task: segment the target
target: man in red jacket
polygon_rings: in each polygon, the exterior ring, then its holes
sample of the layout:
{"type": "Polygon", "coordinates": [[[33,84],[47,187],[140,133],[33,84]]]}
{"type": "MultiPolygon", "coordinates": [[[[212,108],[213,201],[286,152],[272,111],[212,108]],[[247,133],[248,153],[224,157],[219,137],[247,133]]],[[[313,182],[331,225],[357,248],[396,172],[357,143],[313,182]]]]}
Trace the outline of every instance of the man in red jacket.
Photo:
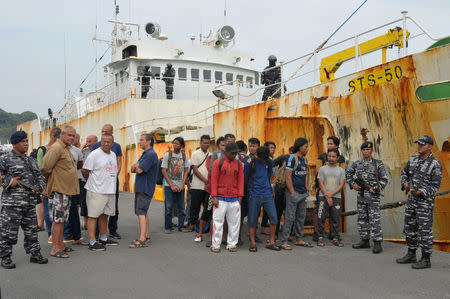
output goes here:
{"type": "Polygon", "coordinates": [[[225,153],[225,158],[218,159],[213,163],[211,177],[211,195],[213,199],[213,241],[211,247],[211,251],[216,253],[220,252],[220,245],[222,241],[223,228],[226,215],[228,224],[227,249],[231,252],[237,251],[237,244],[239,235],[240,227],[241,208],[240,207],[241,201],[244,194],[244,169],[242,164],[239,160],[235,159],[236,155],[239,151],[238,146],[233,142],[226,144],[225,153]]]}

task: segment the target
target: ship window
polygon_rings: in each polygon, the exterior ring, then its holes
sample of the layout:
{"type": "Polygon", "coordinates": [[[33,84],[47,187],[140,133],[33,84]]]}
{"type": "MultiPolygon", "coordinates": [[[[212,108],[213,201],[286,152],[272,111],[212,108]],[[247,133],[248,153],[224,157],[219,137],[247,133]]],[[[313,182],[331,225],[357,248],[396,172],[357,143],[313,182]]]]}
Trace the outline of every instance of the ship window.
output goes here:
{"type": "Polygon", "coordinates": [[[242,87],[244,83],[243,75],[236,75],[236,80],[240,81],[239,82],[239,86],[240,86],[242,87]]]}
{"type": "Polygon", "coordinates": [[[120,71],[120,75],[121,83],[123,83],[125,74],[124,75],[124,71],[120,71]]]}
{"type": "Polygon", "coordinates": [[[119,78],[119,73],[116,73],[115,76],[115,85],[117,88],[118,84],[119,78]]]}
{"type": "Polygon", "coordinates": [[[223,81],[223,73],[219,71],[215,71],[215,83],[222,83],[223,81]]]}
{"type": "Polygon", "coordinates": [[[151,72],[153,76],[155,76],[156,79],[160,79],[161,68],[157,66],[151,66],[151,72]]]}
{"type": "Polygon", "coordinates": [[[249,88],[253,88],[253,77],[251,77],[247,76],[246,79],[246,87],[249,88]]]}
{"type": "Polygon", "coordinates": [[[231,73],[226,73],[226,81],[228,85],[233,85],[233,74],[231,73]]]}
{"type": "Polygon", "coordinates": [[[122,59],[126,59],[126,58],[134,56],[135,58],[137,55],[137,47],[135,45],[131,45],[127,47],[122,51],[122,59]]]}
{"type": "Polygon", "coordinates": [[[199,69],[191,69],[191,80],[194,81],[199,81],[199,69]]]}
{"type": "Polygon", "coordinates": [[[203,78],[204,82],[211,82],[211,71],[209,70],[203,70],[203,78]]]}
{"type": "Polygon", "coordinates": [[[420,100],[425,102],[441,100],[450,98],[450,81],[444,81],[446,82],[441,82],[428,84],[418,87],[416,91],[416,95],[419,99],[420,100]]]}
{"type": "Polygon", "coordinates": [[[178,79],[182,81],[186,81],[187,79],[187,69],[185,68],[178,68],[178,79]]]}

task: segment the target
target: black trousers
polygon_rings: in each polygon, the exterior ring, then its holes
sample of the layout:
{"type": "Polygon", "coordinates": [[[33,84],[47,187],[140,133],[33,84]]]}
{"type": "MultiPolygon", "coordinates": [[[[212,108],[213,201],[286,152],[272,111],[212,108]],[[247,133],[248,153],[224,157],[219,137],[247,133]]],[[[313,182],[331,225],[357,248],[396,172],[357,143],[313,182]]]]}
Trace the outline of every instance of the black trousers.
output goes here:
{"type": "Polygon", "coordinates": [[[190,211],[189,225],[198,225],[200,209],[202,204],[204,208],[207,206],[208,194],[205,190],[195,189],[191,189],[191,200],[190,211]]]}
{"type": "Polygon", "coordinates": [[[280,228],[280,224],[281,218],[284,212],[286,205],[285,192],[285,188],[281,188],[277,185],[275,188],[275,205],[277,214],[278,222],[276,228],[276,235],[278,236],[280,228]]]}
{"type": "Polygon", "coordinates": [[[339,198],[332,197],[333,205],[330,207],[325,197],[319,195],[317,204],[318,208],[318,214],[317,212],[318,220],[317,224],[318,228],[318,237],[324,237],[324,230],[325,222],[330,214],[330,235],[331,239],[339,238],[339,227],[340,219],[341,203],[341,199],[339,198]]]}
{"type": "Polygon", "coordinates": [[[118,179],[116,185],[115,204],[115,216],[110,216],[109,219],[108,224],[108,228],[110,233],[114,233],[117,232],[118,226],[118,221],[119,211],[118,207],[119,191],[119,182],[118,179]]]}

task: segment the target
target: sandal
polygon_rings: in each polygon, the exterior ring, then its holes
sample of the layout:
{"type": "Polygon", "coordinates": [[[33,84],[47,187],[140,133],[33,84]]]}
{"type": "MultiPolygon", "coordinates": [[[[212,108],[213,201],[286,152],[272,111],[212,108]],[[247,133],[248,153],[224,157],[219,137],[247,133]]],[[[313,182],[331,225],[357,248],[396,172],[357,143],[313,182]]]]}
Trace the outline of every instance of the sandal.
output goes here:
{"type": "Polygon", "coordinates": [[[296,241],[293,243],[297,246],[306,247],[313,247],[313,245],[311,243],[303,241],[296,241]]]}
{"type": "Polygon", "coordinates": [[[151,244],[151,238],[150,237],[146,237],[145,243],[148,245],[150,242],[151,244]]]}
{"type": "Polygon", "coordinates": [[[251,244],[249,248],[249,251],[252,252],[257,252],[257,248],[256,244],[251,244]]]}
{"type": "Polygon", "coordinates": [[[71,257],[67,254],[67,253],[62,250],[59,251],[54,254],[50,254],[50,256],[58,258],[63,258],[63,259],[71,257]]]}
{"type": "Polygon", "coordinates": [[[317,243],[318,246],[321,247],[325,246],[325,244],[323,240],[323,237],[319,237],[317,243]]]}
{"type": "Polygon", "coordinates": [[[289,244],[285,243],[282,243],[279,247],[284,250],[292,250],[292,248],[289,244]]]}
{"type": "Polygon", "coordinates": [[[220,252],[220,248],[215,248],[211,247],[210,250],[211,252],[215,253],[219,253],[220,252]]]}
{"type": "Polygon", "coordinates": [[[237,252],[237,248],[235,247],[230,247],[226,249],[230,252],[237,252]]]}
{"type": "Polygon", "coordinates": [[[338,239],[336,238],[332,240],[333,245],[334,245],[338,247],[344,247],[344,244],[338,239]]]}
{"type": "Polygon", "coordinates": [[[75,242],[74,240],[72,244],[74,245],[78,245],[85,246],[89,245],[89,242],[80,240],[76,240],[75,242]]]}
{"type": "Polygon", "coordinates": [[[268,249],[276,251],[280,251],[282,249],[274,243],[271,244],[267,244],[266,247],[268,249]]]}
{"type": "Polygon", "coordinates": [[[137,240],[133,240],[129,245],[129,248],[135,248],[148,247],[148,244],[147,246],[146,241],[137,240]]]}
{"type": "Polygon", "coordinates": [[[67,253],[75,251],[74,250],[74,249],[70,247],[66,246],[63,251],[67,253]]]}

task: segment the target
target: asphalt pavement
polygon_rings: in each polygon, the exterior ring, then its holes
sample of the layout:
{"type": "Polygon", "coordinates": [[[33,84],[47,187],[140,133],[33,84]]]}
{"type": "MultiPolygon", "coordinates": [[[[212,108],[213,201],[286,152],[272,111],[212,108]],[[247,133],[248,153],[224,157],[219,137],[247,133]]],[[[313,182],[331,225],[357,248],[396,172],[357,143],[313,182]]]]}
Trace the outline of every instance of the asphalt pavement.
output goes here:
{"type": "Polygon", "coordinates": [[[23,234],[20,232],[20,241],[14,248],[13,258],[18,268],[11,270],[0,269],[1,298],[244,298],[420,298],[450,298],[450,254],[436,251],[432,254],[432,269],[414,270],[408,265],[397,265],[394,260],[406,252],[405,246],[383,242],[384,252],[375,256],[370,250],[353,250],[350,244],[357,240],[357,236],[343,235],[344,248],[338,248],[327,242],[325,247],[306,248],[293,246],[294,250],[277,252],[268,250],[260,243],[257,253],[249,253],[247,240],[237,253],[230,253],[223,248],[220,254],[211,253],[205,246],[205,242],[194,243],[194,233],[184,233],[178,232],[168,235],[163,232],[163,203],[152,202],[149,213],[152,243],[147,248],[129,249],[128,244],[137,237],[137,220],[133,210],[133,194],[121,193],[120,201],[119,232],[123,237],[118,246],[108,248],[103,252],[91,252],[86,247],[74,246],[75,252],[71,253],[69,259],[57,259],[49,256],[50,248],[45,231],[40,233],[42,252],[50,260],[48,265],[30,264],[22,245],[23,234]]]}

